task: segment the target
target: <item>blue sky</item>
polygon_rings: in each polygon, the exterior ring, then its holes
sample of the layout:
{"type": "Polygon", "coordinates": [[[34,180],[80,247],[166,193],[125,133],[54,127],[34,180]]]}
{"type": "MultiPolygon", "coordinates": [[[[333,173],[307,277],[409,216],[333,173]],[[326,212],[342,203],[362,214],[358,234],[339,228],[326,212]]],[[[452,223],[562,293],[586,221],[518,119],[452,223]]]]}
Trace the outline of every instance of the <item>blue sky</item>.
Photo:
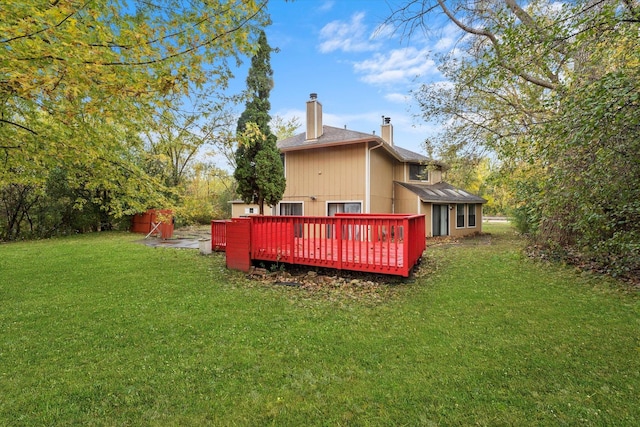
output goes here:
{"type": "MultiPolygon", "coordinates": [[[[442,80],[431,54],[451,49],[455,35],[453,28],[446,26],[433,32],[428,40],[423,34],[414,34],[409,41],[381,25],[391,12],[390,7],[399,2],[384,0],[297,0],[292,2],[270,0],[269,9],[273,24],[266,29],[269,44],[281,51],[272,54],[271,65],[274,71],[274,86],[270,98],[272,107],[271,115],[287,118],[297,116],[304,125],[305,106],[311,92],[317,93],[323,106],[324,124],[368,133],[374,131],[379,135],[382,115],[389,116],[394,127],[394,143],[405,148],[424,154],[422,143],[427,136],[434,133],[434,125],[414,116],[420,113],[409,92],[423,83],[442,80]]],[[[246,71],[236,73],[236,84],[244,85],[246,71]]]]}

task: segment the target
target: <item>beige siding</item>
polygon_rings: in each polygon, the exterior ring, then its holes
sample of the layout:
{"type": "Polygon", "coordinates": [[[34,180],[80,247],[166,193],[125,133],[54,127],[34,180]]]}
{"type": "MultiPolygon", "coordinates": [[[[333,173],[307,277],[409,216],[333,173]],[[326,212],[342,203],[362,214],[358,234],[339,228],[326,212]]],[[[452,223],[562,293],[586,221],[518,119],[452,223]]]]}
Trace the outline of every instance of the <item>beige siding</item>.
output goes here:
{"type": "Polygon", "coordinates": [[[341,146],[286,152],[285,157],[286,179],[287,183],[286,188],[282,201],[304,201],[304,215],[321,216],[326,215],[326,201],[365,201],[365,144],[354,144],[341,146]]]}
{"type": "MultiPolygon", "coordinates": [[[[232,217],[235,218],[252,214],[259,214],[259,206],[256,204],[232,203],[232,217]],[[249,209],[253,209],[252,213],[249,212],[249,209]]],[[[265,205],[265,213],[268,214],[272,211],[265,205]]]]}
{"type": "Polygon", "coordinates": [[[435,184],[442,181],[442,172],[439,170],[429,171],[429,184],[435,184]]]}
{"type": "Polygon", "coordinates": [[[393,194],[394,188],[393,181],[394,177],[393,173],[395,160],[381,148],[370,150],[370,208],[369,213],[393,213],[393,194]]]}
{"type": "Polygon", "coordinates": [[[425,232],[427,237],[431,237],[433,235],[432,230],[432,215],[433,211],[431,203],[425,203],[421,201],[420,200],[421,206],[421,213],[425,215],[425,232]]]}
{"type": "Polygon", "coordinates": [[[405,188],[400,185],[396,184],[395,186],[395,213],[405,214],[409,214],[426,213],[424,212],[419,212],[419,204],[421,203],[417,195],[405,188]]]}
{"type": "Polygon", "coordinates": [[[395,182],[396,181],[405,182],[405,170],[406,164],[402,163],[396,161],[396,165],[394,168],[393,174],[395,182]]]}
{"type": "Polygon", "coordinates": [[[465,207],[465,226],[460,228],[457,227],[456,220],[456,204],[452,204],[453,208],[450,212],[450,231],[451,235],[456,237],[461,236],[469,235],[482,232],[482,224],[483,220],[482,215],[482,204],[476,204],[476,223],[475,227],[469,227],[467,222],[468,218],[467,214],[467,210],[465,207]]]}
{"type": "Polygon", "coordinates": [[[428,238],[432,235],[431,228],[431,217],[432,211],[430,203],[423,203],[416,194],[396,183],[395,188],[395,195],[396,199],[395,201],[396,213],[419,214],[425,214],[425,233],[428,238]]]}

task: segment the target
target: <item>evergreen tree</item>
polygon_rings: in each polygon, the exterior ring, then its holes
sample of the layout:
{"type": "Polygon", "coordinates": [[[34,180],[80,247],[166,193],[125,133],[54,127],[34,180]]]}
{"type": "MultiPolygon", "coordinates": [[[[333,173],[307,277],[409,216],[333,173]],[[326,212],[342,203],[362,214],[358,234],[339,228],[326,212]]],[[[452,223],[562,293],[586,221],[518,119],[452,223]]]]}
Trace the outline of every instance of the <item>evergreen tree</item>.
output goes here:
{"type": "Polygon", "coordinates": [[[245,109],[238,120],[237,133],[239,144],[235,154],[236,166],[234,177],[238,184],[238,193],[245,203],[257,203],[260,208],[260,214],[264,214],[264,204],[272,206],[280,201],[285,189],[284,170],[276,144],[276,137],[271,131],[269,126],[270,118],[269,114],[270,106],[269,96],[273,83],[272,77],[273,71],[270,65],[270,57],[271,49],[263,30],[259,37],[257,50],[252,59],[247,79],[247,88],[249,99],[245,105],[245,109]]]}

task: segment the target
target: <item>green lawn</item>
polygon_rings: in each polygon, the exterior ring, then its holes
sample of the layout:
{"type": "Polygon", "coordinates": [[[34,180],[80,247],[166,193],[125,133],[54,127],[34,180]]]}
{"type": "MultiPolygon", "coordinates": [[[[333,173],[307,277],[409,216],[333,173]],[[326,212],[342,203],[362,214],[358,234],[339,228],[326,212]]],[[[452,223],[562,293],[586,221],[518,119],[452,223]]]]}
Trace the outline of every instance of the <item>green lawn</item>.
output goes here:
{"type": "Polygon", "coordinates": [[[352,293],[344,296],[248,281],[241,273],[225,271],[223,255],[200,256],[197,251],[151,248],[133,242],[141,236],[103,233],[43,241],[0,245],[0,425],[375,425],[640,425],[640,301],[637,293],[625,291],[618,284],[565,267],[532,262],[521,255],[520,242],[508,225],[486,225],[493,236],[429,248],[417,278],[382,286],[378,300],[352,293]]]}

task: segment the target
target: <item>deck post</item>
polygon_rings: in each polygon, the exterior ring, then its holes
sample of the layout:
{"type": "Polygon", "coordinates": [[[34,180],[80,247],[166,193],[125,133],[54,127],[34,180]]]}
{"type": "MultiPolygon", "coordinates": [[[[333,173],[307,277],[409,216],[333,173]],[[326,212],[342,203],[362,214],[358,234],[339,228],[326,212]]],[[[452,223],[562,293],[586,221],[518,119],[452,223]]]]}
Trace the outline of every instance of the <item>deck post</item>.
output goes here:
{"type": "Polygon", "coordinates": [[[292,218],[289,224],[289,226],[291,229],[290,235],[289,250],[287,255],[288,261],[286,262],[292,262],[295,260],[296,238],[295,240],[296,234],[296,218],[292,218]]]}
{"type": "Polygon", "coordinates": [[[250,218],[235,218],[226,224],[226,236],[227,240],[226,251],[226,266],[230,269],[248,272],[251,266],[252,262],[251,256],[252,222],[250,218]]]}
{"type": "Polygon", "coordinates": [[[341,217],[335,216],[335,229],[334,238],[336,239],[337,253],[338,258],[337,261],[337,268],[342,270],[343,250],[342,243],[343,245],[342,236],[342,222],[341,217]]]}
{"type": "Polygon", "coordinates": [[[410,269],[413,265],[410,255],[412,251],[410,251],[411,242],[413,241],[416,232],[415,227],[410,227],[410,225],[413,225],[413,221],[410,221],[407,217],[402,220],[403,227],[405,231],[403,246],[403,258],[402,275],[408,278],[410,269]]]}

